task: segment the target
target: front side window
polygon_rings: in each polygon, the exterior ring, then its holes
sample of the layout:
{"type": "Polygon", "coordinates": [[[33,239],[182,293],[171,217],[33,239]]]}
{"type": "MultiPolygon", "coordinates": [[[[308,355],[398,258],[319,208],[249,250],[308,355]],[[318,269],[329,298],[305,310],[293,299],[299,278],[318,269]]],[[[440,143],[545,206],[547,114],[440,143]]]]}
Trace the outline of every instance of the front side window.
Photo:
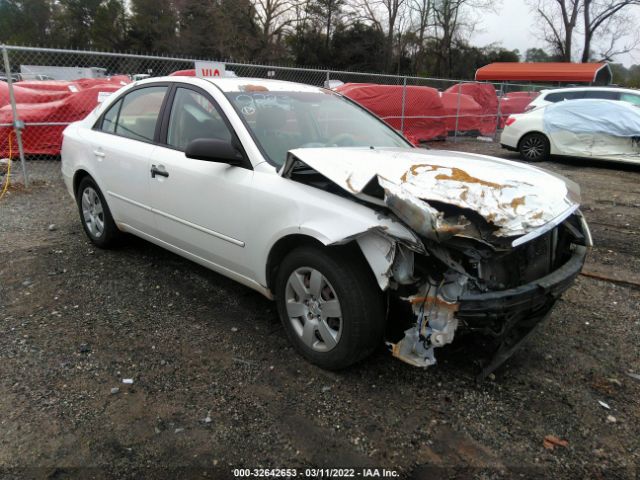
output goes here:
{"type": "Polygon", "coordinates": [[[180,87],[176,89],[168,127],[167,144],[179,150],[185,151],[186,147],[192,140],[204,138],[231,141],[232,135],[224,121],[210,100],[203,95],[190,89],[180,87]]]}
{"type": "Polygon", "coordinates": [[[409,147],[410,145],[394,130],[376,117],[342,97],[329,91],[256,91],[227,92],[226,96],[233,105],[271,163],[279,166],[283,164],[289,150],[301,148],[340,147],[409,147]]]}
{"type": "MultiPolygon", "coordinates": [[[[156,86],[138,89],[124,96],[120,103],[119,113],[114,131],[112,133],[132,139],[146,141],[153,141],[156,127],[163,100],[167,90],[166,86],[156,86]]],[[[107,116],[112,112],[109,109],[103,120],[103,130],[107,116]]]]}

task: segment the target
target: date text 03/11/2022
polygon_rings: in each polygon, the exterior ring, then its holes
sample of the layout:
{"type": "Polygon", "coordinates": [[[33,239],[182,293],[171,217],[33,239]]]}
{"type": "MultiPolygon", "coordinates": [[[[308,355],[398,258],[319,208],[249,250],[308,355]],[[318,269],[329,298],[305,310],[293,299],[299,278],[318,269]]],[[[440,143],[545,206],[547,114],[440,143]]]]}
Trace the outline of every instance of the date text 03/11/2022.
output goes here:
{"type": "Polygon", "coordinates": [[[303,470],[294,468],[280,469],[267,469],[263,468],[255,469],[248,469],[233,469],[232,473],[234,477],[239,478],[261,477],[270,478],[280,477],[283,478],[293,478],[299,476],[303,478],[399,478],[399,473],[395,470],[390,469],[366,468],[357,469],[351,468],[307,468],[303,470]]]}

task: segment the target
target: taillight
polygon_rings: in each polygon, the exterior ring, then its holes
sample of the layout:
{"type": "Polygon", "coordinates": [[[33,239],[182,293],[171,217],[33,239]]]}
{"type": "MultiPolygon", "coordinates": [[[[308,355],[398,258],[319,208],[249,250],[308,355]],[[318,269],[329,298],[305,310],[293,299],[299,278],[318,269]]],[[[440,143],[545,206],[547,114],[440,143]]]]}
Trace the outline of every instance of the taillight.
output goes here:
{"type": "Polygon", "coordinates": [[[510,116],[506,119],[505,124],[506,126],[510,126],[514,123],[516,122],[516,118],[510,116]]]}

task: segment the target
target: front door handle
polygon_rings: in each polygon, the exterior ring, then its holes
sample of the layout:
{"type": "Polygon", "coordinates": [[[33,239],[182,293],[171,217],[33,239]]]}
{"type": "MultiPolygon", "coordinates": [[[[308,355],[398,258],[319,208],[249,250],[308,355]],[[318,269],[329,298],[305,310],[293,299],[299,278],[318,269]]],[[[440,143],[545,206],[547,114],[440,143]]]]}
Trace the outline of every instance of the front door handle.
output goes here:
{"type": "Polygon", "coordinates": [[[98,157],[104,158],[105,157],[105,153],[100,149],[97,149],[93,151],[94,155],[98,157]]]}
{"type": "Polygon", "coordinates": [[[151,170],[151,177],[155,179],[156,175],[161,176],[167,178],[169,177],[169,173],[161,166],[159,168],[154,165],[152,165],[151,170]]]}

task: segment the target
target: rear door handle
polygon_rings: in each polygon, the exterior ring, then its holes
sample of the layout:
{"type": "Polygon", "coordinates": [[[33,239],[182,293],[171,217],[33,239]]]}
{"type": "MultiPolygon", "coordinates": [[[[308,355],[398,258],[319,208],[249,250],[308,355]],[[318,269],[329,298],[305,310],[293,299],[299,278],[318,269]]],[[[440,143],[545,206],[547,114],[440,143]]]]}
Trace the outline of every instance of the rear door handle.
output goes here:
{"type": "Polygon", "coordinates": [[[167,178],[169,177],[169,173],[161,166],[160,167],[156,167],[156,165],[152,165],[151,170],[151,177],[155,179],[156,175],[161,176],[167,178]]]}
{"type": "Polygon", "coordinates": [[[105,153],[101,150],[99,149],[97,149],[93,151],[94,155],[98,157],[104,158],[105,157],[105,153]]]}

